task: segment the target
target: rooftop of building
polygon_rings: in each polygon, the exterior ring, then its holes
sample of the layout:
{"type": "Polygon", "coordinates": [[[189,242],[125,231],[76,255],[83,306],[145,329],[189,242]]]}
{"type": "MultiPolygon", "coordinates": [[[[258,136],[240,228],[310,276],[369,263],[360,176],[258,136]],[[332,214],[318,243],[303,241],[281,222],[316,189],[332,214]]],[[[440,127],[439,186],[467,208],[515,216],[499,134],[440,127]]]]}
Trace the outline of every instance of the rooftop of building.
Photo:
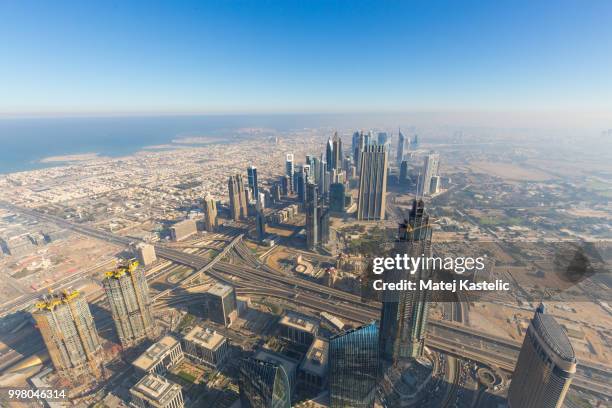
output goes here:
{"type": "Polygon", "coordinates": [[[133,362],[134,366],[144,371],[148,371],[152,367],[161,359],[166,355],[166,353],[178,344],[178,340],[173,337],[174,336],[167,335],[152,345],[133,362]]]}
{"type": "Polygon", "coordinates": [[[174,227],[186,225],[190,225],[195,223],[195,220],[191,219],[186,219],[179,221],[172,225],[172,227],[174,227]]]}
{"type": "Polygon", "coordinates": [[[231,286],[220,283],[216,283],[210,287],[207,291],[209,294],[222,297],[227,295],[228,294],[232,291],[232,287],[231,286]]]}
{"type": "Polygon", "coordinates": [[[214,350],[218,348],[225,341],[225,337],[219,333],[209,328],[199,327],[201,326],[196,326],[186,335],[184,336],[184,340],[187,341],[192,342],[200,346],[210,350],[214,350]]]}
{"type": "Polygon", "coordinates": [[[104,274],[106,279],[120,279],[128,273],[132,273],[139,267],[139,262],[133,259],[128,260],[124,260],[120,261],[118,265],[113,271],[108,271],[104,274]]]}
{"type": "Polygon", "coordinates": [[[36,304],[37,311],[45,311],[43,310],[52,311],[58,306],[62,304],[68,303],[80,296],[80,292],[76,290],[63,290],[62,292],[58,292],[54,293],[50,292],[49,295],[43,297],[43,299],[36,304]]]}
{"type": "Polygon", "coordinates": [[[278,324],[280,324],[291,327],[314,334],[316,333],[318,326],[318,322],[315,320],[299,314],[291,312],[287,312],[281,319],[278,324]]]}
{"type": "Polygon", "coordinates": [[[320,377],[324,376],[327,370],[328,355],[329,347],[329,342],[322,338],[316,338],[311,345],[304,359],[301,364],[301,370],[310,372],[320,377]]]}
{"type": "Polygon", "coordinates": [[[172,382],[161,376],[154,374],[147,374],[130,389],[132,393],[140,394],[152,400],[158,401],[171,400],[181,389],[179,385],[172,382]]]}
{"type": "Polygon", "coordinates": [[[282,366],[288,376],[292,378],[292,373],[296,372],[298,364],[295,360],[293,360],[288,357],[273,352],[265,349],[261,349],[253,356],[257,359],[278,365],[282,366]]]}
{"type": "Polygon", "coordinates": [[[542,305],[535,314],[532,323],[534,328],[544,341],[563,361],[574,362],[576,361],[575,353],[566,332],[553,316],[545,313],[542,305]]]}

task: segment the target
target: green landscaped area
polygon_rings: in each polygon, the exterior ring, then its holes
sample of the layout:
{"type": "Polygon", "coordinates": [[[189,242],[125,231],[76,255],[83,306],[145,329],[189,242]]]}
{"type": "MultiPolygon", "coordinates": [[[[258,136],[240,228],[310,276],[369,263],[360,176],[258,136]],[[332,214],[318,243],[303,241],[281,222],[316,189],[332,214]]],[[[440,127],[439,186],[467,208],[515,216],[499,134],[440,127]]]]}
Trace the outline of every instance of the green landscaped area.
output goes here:
{"type": "Polygon", "coordinates": [[[195,381],[196,377],[184,371],[182,371],[178,373],[177,376],[186,381],[192,383],[195,381]]]}

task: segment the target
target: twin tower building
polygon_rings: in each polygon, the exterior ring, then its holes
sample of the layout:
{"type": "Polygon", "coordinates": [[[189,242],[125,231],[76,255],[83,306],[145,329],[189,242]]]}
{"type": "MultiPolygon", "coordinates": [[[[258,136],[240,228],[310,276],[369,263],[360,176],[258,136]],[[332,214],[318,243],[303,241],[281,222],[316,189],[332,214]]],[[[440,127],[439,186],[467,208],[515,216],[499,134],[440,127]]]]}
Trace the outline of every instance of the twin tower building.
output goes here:
{"type": "MultiPolygon", "coordinates": [[[[40,331],[52,362],[58,374],[71,382],[75,382],[85,377],[100,379],[104,377],[103,363],[104,355],[101,342],[88,304],[84,296],[79,291],[64,291],[60,293],[50,294],[37,304],[33,316],[40,331]]],[[[151,302],[147,283],[143,268],[139,268],[137,261],[131,261],[106,274],[103,283],[119,339],[124,348],[135,346],[147,338],[155,338],[155,323],[151,313],[151,302]]]]}

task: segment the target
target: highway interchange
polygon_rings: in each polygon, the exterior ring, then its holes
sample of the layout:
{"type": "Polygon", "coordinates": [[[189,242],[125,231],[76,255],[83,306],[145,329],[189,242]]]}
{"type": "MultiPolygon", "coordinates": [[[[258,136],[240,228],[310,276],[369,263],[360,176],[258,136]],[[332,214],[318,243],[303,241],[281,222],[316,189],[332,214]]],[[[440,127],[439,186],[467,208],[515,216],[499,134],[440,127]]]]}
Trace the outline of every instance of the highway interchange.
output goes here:
{"type": "MultiPolygon", "coordinates": [[[[211,260],[196,254],[191,254],[160,244],[155,245],[157,256],[188,267],[194,270],[174,286],[155,295],[156,302],[171,305],[185,300],[173,297],[174,289],[187,285],[203,274],[228,282],[237,288],[237,294],[267,296],[286,300],[319,312],[324,311],[355,323],[367,323],[380,317],[380,302],[364,302],[361,297],[309,281],[282,274],[262,263],[243,244],[241,234],[236,233],[231,242],[211,260]]],[[[430,348],[464,359],[469,359],[486,365],[490,365],[511,373],[520,349],[520,344],[492,336],[474,332],[464,325],[440,320],[430,320],[427,344],[430,348]]],[[[571,386],[612,399],[611,368],[597,364],[579,363],[577,372],[571,386]]],[[[0,202],[0,206],[70,229],[78,233],[123,246],[130,245],[136,239],[120,236],[87,226],[74,224],[58,217],[0,202]]],[[[3,315],[19,310],[28,309],[38,294],[34,293],[20,297],[18,304],[12,304],[2,310],[3,315]]]]}

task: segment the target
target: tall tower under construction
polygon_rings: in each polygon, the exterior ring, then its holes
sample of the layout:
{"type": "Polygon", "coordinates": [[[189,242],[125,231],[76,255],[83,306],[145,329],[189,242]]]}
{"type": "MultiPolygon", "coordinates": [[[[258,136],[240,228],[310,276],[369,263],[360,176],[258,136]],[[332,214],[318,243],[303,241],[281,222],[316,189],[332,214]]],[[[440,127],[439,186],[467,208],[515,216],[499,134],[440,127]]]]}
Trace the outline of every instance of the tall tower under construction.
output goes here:
{"type": "Polygon", "coordinates": [[[59,375],[72,381],[90,376],[100,379],[103,373],[102,369],[103,357],[102,346],[88,305],[83,295],[76,291],[64,291],[60,293],[50,294],[36,304],[36,310],[33,315],[49,353],[52,363],[59,375]]]}
{"type": "Polygon", "coordinates": [[[151,311],[151,301],[149,295],[149,290],[143,268],[138,268],[138,261],[131,261],[121,265],[113,271],[107,272],[103,283],[119,338],[123,347],[128,348],[138,344],[146,338],[153,338],[155,334],[155,326],[151,311]]]}
{"type": "MultiPolygon", "coordinates": [[[[404,270],[398,271],[389,271],[385,278],[392,281],[410,280],[416,282],[416,290],[398,291],[384,291],[380,327],[381,339],[381,356],[386,360],[395,362],[400,359],[418,358],[422,356],[425,341],[430,295],[427,290],[420,289],[419,281],[429,279],[432,271],[421,265],[413,274],[404,270]]],[[[395,245],[395,251],[401,255],[405,254],[414,259],[420,256],[431,257],[431,227],[429,223],[429,216],[425,210],[423,200],[414,200],[408,219],[399,225],[398,235],[395,245]]]]}

